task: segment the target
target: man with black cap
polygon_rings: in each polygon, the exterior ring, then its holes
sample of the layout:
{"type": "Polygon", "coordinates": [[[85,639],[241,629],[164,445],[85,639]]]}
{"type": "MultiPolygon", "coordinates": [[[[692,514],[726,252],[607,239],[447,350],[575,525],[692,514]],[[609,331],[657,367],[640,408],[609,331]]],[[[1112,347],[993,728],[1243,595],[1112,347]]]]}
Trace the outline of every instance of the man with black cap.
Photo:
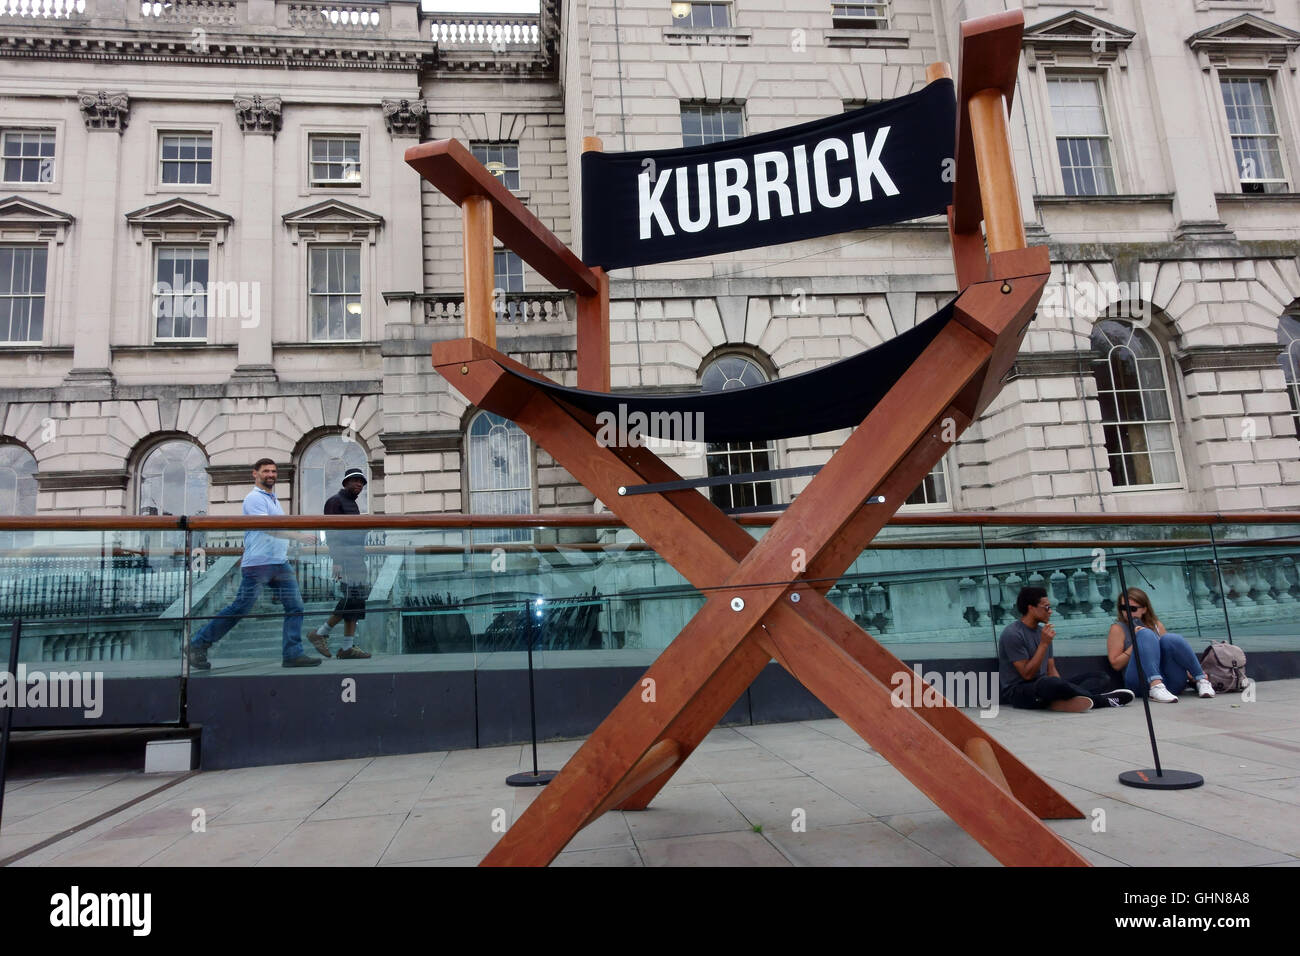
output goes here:
{"type": "MultiPolygon", "coordinates": [[[[366,659],[372,656],[354,644],[358,620],[365,617],[365,605],[369,588],[365,557],[366,529],[336,529],[327,531],[327,542],[333,561],[335,577],[342,582],[343,594],[330,617],[310,638],[312,645],[324,658],[332,656],[327,641],[331,630],[341,619],[344,623],[343,645],[336,655],[340,659],[366,659]]],[[[360,469],[350,467],[343,476],[341,490],[325,502],[324,515],[360,515],[357,499],[368,482],[360,469]]]]}

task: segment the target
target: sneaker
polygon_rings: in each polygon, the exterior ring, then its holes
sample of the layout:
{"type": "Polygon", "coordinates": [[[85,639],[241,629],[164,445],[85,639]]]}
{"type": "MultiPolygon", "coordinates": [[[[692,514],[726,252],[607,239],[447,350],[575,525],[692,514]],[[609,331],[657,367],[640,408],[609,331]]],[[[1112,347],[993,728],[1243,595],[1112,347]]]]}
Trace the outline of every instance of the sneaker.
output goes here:
{"type": "Polygon", "coordinates": [[[1173,703],[1178,701],[1178,698],[1169,691],[1163,683],[1153,685],[1149,687],[1149,697],[1152,701],[1164,703],[1173,703]]]}
{"type": "Polygon", "coordinates": [[[320,665],[322,662],[320,659],[304,656],[300,656],[292,659],[285,659],[281,662],[283,667],[311,667],[320,665]]]}
{"type": "Polygon", "coordinates": [[[208,658],[207,646],[191,645],[188,652],[189,665],[191,669],[204,670],[212,669],[208,658]]]}
{"type": "Polygon", "coordinates": [[[328,644],[328,637],[314,632],[309,635],[309,642],[323,657],[328,658],[332,657],[328,644]]]}
{"type": "Polygon", "coordinates": [[[342,659],[369,659],[372,655],[358,647],[354,646],[353,647],[342,649],[337,653],[337,658],[342,659]]]}
{"type": "Polygon", "coordinates": [[[1212,698],[1216,696],[1213,688],[1210,682],[1203,677],[1197,680],[1196,685],[1197,693],[1200,698],[1212,698]]]}
{"type": "Polygon", "coordinates": [[[1120,707],[1126,705],[1135,699],[1135,695],[1131,690],[1125,689],[1117,689],[1106,693],[1097,695],[1093,698],[1096,705],[1099,706],[1120,707]]]}

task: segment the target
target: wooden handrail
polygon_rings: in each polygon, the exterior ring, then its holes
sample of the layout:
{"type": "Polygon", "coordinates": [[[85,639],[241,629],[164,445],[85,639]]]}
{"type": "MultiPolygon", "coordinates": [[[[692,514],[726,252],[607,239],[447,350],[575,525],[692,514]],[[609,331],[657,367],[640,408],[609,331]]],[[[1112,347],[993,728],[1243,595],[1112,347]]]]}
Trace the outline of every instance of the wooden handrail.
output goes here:
{"type": "MultiPolygon", "coordinates": [[[[325,529],[436,530],[523,528],[625,528],[615,515],[575,514],[470,515],[458,514],[428,514],[424,515],[286,516],[272,519],[236,516],[199,516],[187,518],[188,528],[197,531],[276,529],[313,530],[325,529]]],[[[907,527],[1090,526],[1291,524],[1300,523],[1300,512],[1266,512],[1132,513],[1128,514],[960,512],[895,516],[888,524],[907,527]]],[[[0,518],[0,532],[73,530],[86,531],[181,531],[186,527],[179,516],[30,516],[0,518]]],[[[779,514],[738,516],[736,522],[749,527],[769,527],[777,521],[779,514]]]]}

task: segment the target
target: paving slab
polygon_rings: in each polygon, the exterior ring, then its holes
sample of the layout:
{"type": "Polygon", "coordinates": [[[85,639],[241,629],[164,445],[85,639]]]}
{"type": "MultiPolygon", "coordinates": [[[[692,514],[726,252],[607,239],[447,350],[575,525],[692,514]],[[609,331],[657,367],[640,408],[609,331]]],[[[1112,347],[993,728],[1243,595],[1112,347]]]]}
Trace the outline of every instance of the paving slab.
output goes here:
{"type": "MultiPolygon", "coordinates": [[[[531,746],[515,746],[236,769],[183,775],[80,773],[12,781],[6,792],[0,856],[17,855],[16,866],[277,866],[474,866],[542,793],[540,788],[509,788],[504,778],[532,765],[531,746]]],[[[841,721],[832,719],[714,729],[645,812],[609,812],[579,833],[554,863],[563,866],[833,866],[988,866],[996,860],[841,721]]],[[[988,719],[966,712],[1080,809],[1086,818],[1046,823],[1092,864],[1102,866],[1294,866],[1300,859],[1300,680],[1260,684],[1256,703],[1242,703],[1236,694],[1153,709],[1164,765],[1204,773],[1206,786],[1174,793],[1134,790],[1118,783],[1119,772],[1153,765],[1141,704],[1078,715],[1004,709],[988,719]]],[[[539,761],[547,769],[560,769],[582,741],[540,742],[539,761]]]]}

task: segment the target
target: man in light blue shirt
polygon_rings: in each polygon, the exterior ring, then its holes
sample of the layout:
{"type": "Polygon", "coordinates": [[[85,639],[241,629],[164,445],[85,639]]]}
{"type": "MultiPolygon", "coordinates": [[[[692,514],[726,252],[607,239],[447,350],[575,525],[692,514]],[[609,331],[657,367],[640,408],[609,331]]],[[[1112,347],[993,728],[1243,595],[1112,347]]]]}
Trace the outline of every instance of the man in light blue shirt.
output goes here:
{"type": "MultiPolygon", "coordinates": [[[[301,635],[304,607],[296,579],[287,560],[288,541],[317,542],[314,535],[283,530],[250,530],[245,533],[243,555],[241,563],[242,579],[236,598],[192,638],[188,652],[191,669],[211,669],[207,650],[229,632],[242,617],[248,614],[264,586],[270,586],[281,602],[285,613],[283,629],[283,667],[318,666],[321,659],[304,656],[301,635]]],[[[273,492],[278,470],[270,458],[258,459],[253,467],[254,487],[243,500],[243,514],[247,516],[283,516],[284,512],[273,492]]]]}

